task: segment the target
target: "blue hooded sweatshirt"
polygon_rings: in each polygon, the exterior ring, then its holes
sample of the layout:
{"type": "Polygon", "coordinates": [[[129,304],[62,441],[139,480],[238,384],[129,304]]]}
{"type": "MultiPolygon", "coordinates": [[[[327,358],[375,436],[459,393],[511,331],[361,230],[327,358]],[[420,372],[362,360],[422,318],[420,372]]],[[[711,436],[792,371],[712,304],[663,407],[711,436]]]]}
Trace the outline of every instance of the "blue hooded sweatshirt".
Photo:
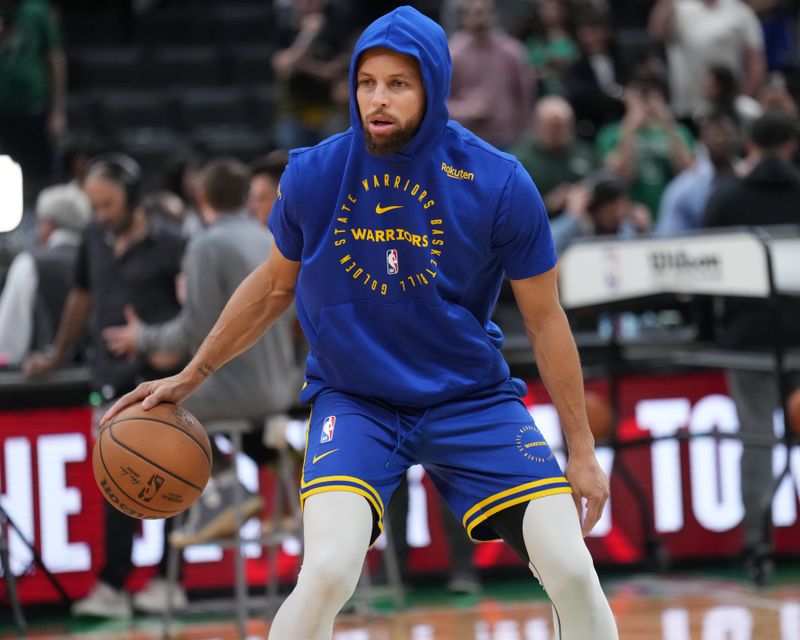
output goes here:
{"type": "MultiPolygon", "coordinates": [[[[313,147],[292,150],[269,221],[278,248],[285,258],[302,263],[296,290],[298,316],[311,346],[302,401],[309,402],[327,387],[403,406],[426,407],[509,380],[509,369],[500,352],[502,333],[490,319],[505,274],[514,280],[534,276],[552,269],[557,259],[543,202],[531,179],[516,158],[499,151],[448,118],[446,103],[450,91],[451,63],[447,40],[441,27],[411,7],[401,7],[374,21],[363,33],[355,46],[350,69],[350,129],[313,147]],[[367,154],[356,96],[356,76],[360,54],[373,47],[385,47],[417,58],[427,96],[426,112],[417,133],[401,151],[381,158],[367,154]]],[[[525,385],[511,379],[521,396],[525,385]]]]}

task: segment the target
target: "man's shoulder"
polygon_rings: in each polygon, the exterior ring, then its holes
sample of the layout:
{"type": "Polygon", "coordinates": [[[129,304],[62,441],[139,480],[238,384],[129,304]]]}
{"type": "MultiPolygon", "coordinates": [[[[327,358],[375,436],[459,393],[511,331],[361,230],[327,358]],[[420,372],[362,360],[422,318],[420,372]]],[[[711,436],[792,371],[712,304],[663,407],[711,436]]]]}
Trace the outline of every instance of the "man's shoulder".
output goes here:
{"type": "Polygon", "coordinates": [[[290,161],[315,161],[321,158],[336,156],[342,153],[347,153],[353,138],[353,130],[349,129],[324,139],[314,146],[300,147],[291,149],[289,153],[290,161]]]}
{"type": "Polygon", "coordinates": [[[516,156],[498,149],[454,120],[450,120],[447,125],[445,141],[445,149],[450,152],[459,152],[469,155],[477,162],[484,165],[506,168],[510,170],[520,162],[516,156]]]}

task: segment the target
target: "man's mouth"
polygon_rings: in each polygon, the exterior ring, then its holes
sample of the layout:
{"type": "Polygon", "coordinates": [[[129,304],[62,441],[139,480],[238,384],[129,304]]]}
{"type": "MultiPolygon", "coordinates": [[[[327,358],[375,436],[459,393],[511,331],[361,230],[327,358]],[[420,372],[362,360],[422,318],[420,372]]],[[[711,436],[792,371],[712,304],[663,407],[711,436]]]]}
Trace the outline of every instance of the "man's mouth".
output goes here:
{"type": "Polygon", "coordinates": [[[382,115],[375,115],[367,118],[368,129],[371,133],[379,135],[389,133],[395,124],[394,119],[388,116],[382,115]]]}

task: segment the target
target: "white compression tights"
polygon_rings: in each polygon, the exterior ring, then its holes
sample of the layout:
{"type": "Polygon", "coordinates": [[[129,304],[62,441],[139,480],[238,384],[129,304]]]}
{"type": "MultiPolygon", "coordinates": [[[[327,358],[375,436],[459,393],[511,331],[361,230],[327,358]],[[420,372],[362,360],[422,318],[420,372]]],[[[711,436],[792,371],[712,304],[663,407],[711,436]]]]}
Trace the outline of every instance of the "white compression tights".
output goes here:
{"type": "Polygon", "coordinates": [[[303,518],[304,538],[304,557],[296,587],[281,606],[271,626],[269,640],[332,640],[334,618],[355,590],[369,545],[372,526],[372,513],[369,504],[362,496],[347,492],[327,492],[310,496],[305,502],[303,518]]]}
{"type": "Polygon", "coordinates": [[[618,640],[618,635],[614,619],[594,568],[592,559],[582,538],[578,516],[572,496],[567,494],[556,494],[531,501],[526,509],[523,521],[523,537],[530,559],[531,569],[546,591],[553,605],[553,617],[557,640],[618,640]]]}
{"type": "MultiPolygon", "coordinates": [[[[355,590],[368,547],[372,523],[371,509],[364,497],[346,492],[329,492],[309,496],[304,508],[304,533],[305,555],[296,587],[280,608],[271,627],[269,640],[332,640],[333,620],[355,590]]],[[[533,573],[542,584],[553,604],[556,640],[618,640],[618,635],[612,614],[601,588],[590,556],[582,538],[576,510],[570,495],[560,494],[533,500],[526,509],[523,524],[523,534],[533,573]]]]}

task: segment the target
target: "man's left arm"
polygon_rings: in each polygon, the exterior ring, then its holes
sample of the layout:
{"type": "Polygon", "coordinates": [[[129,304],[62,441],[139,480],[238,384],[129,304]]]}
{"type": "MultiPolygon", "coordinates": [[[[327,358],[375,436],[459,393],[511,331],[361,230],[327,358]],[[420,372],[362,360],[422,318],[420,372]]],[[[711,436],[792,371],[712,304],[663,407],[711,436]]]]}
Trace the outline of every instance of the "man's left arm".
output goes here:
{"type": "Polygon", "coordinates": [[[58,141],[67,130],[67,121],[66,99],[67,91],[67,64],[60,31],[58,25],[52,15],[48,11],[44,16],[42,25],[44,41],[46,48],[46,60],[49,74],[50,86],[50,108],[48,124],[48,129],[53,141],[58,141]]]}
{"type": "Polygon", "coordinates": [[[534,351],[537,367],[546,388],[557,409],[566,440],[569,456],[565,474],[573,489],[573,497],[580,514],[582,510],[581,497],[587,500],[586,514],[583,522],[583,535],[587,536],[600,518],[609,494],[609,483],[596,458],[594,450],[594,438],[589,428],[584,401],[583,381],[577,349],[565,314],[558,299],[557,271],[555,267],[539,275],[519,280],[511,280],[512,288],[524,321],[526,331],[534,351]]]}

